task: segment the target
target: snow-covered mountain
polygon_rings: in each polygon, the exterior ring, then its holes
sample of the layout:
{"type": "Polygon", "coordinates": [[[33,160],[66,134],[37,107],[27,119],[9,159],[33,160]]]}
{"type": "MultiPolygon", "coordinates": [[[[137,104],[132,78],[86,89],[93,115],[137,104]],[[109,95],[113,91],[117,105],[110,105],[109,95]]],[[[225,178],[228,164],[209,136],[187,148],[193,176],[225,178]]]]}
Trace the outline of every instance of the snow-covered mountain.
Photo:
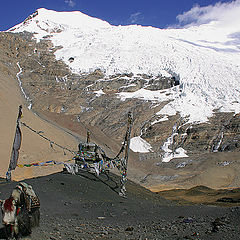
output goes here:
{"type": "MultiPolygon", "coordinates": [[[[125,111],[123,107],[126,100],[135,99],[135,103],[131,101],[131,109],[139,113],[134,104],[140,100],[141,104],[145,103],[143,109],[151,108],[150,112],[138,121],[137,128],[131,141],[130,147],[133,151],[142,153],[153,152],[161,154],[154,158],[167,162],[176,157],[187,157],[185,147],[191,152],[195,148],[199,152],[209,149],[214,152],[234,148],[238,148],[237,142],[239,137],[231,133],[227,133],[231,121],[231,132],[237,131],[234,122],[240,118],[236,115],[233,122],[229,116],[225,119],[223,115],[210,122],[210,118],[214,116],[213,112],[231,112],[231,115],[240,113],[240,42],[239,38],[240,26],[239,22],[228,22],[214,21],[197,26],[192,26],[181,29],[160,29],[135,25],[127,26],[113,26],[106,22],[99,19],[90,17],[80,12],[59,12],[43,9],[39,9],[23,22],[8,31],[17,33],[26,31],[33,34],[39,44],[43,40],[50,40],[55,48],[50,48],[54,53],[57,60],[62,60],[68,67],[70,71],[80,77],[98,73],[98,78],[86,82],[84,87],[78,87],[83,83],[77,83],[77,94],[87,94],[85,104],[71,95],[60,101],[57,108],[64,112],[69,109],[68,114],[78,115],[80,111],[81,121],[86,121],[90,118],[99,120],[92,120],[92,124],[100,126],[101,130],[111,127],[120,132],[120,127],[116,122],[115,117],[109,116],[108,124],[101,120],[117,108],[119,113],[125,111]],[[200,130],[201,134],[196,137],[193,132],[189,135],[188,130],[193,124],[206,122],[209,121],[209,130],[204,127],[200,130]],[[175,116],[175,126],[169,121],[168,129],[161,129],[162,123],[168,120],[170,116],[175,116]],[[181,84],[172,87],[168,84],[173,75],[181,84]],[[142,138],[142,135],[150,141],[151,145],[142,138]],[[157,127],[151,133],[151,126],[157,127]],[[109,84],[113,85],[109,94],[109,84]],[[159,139],[163,131],[166,135],[159,139]],[[181,135],[178,131],[183,126],[181,135]],[[109,101],[112,105],[105,105],[109,101]],[[198,141],[202,142],[200,148],[198,141]],[[68,104],[62,105],[67,100],[68,104]],[[216,130],[209,134],[212,129],[216,130]],[[152,103],[147,107],[147,103],[152,103]],[[232,136],[230,140],[227,136],[232,136]],[[195,139],[193,144],[191,139],[195,139]]],[[[57,98],[65,95],[64,91],[71,88],[74,81],[66,76],[55,74],[56,84],[62,79],[64,86],[60,86],[62,93],[57,93],[58,86],[53,86],[57,98]]],[[[40,90],[37,88],[29,90],[37,103],[40,90]]],[[[39,55],[35,60],[41,67],[45,67],[39,55]]],[[[26,77],[33,72],[31,65],[26,72],[26,77]]],[[[20,61],[19,67],[21,74],[25,75],[20,61]]],[[[49,65],[47,70],[51,72],[54,65],[49,65]]],[[[30,82],[24,87],[35,86],[30,82]]],[[[34,52],[36,58],[37,48],[34,52]]],[[[55,100],[49,100],[49,104],[55,100]]],[[[43,88],[44,92],[49,90],[43,88]]]]}
{"type": "Polygon", "coordinates": [[[180,86],[170,89],[166,92],[142,90],[134,93],[121,93],[120,97],[124,99],[129,98],[141,98],[154,101],[173,100],[156,114],[173,115],[178,112],[184,117],[188,117],[190,122],[202,122],[207,121],[208,117],[212,116],[213,110],[240,112],[240,51],[239,42],[235,41],[240,30],[240,25],[221,25],[216,21],[208,24],[181,29],[160,29],[135,25],[127,26],[113,26],[102,20],[90,17],[80,12],[57,12],[41,8],[23,22],[8,31],[19,32],[25,31],[32,32],[37,40],[50,39],[55,46],[63,46],[55,54],[57,59],[63,60],[74,73],[92,72],[96,69],[100,69],[107,75],[119,73],[127,73],[157,75],[172,75],[180,77],[180,86]],[[71,57],[75,61],[68,61],[71,57]]]}

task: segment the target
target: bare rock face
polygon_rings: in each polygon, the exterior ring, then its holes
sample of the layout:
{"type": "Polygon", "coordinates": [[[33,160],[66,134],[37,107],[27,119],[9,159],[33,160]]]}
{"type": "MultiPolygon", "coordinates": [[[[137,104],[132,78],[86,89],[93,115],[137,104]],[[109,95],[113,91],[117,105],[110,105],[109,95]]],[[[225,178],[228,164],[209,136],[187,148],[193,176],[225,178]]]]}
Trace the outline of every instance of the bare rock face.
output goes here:
{"type": "Polygon", "coordinates": [[[177,128],[175,136],[173,140],[173,144],[172,148],[182,147],[189,152],[198,154],[206,152],[217,152],[236,151],[240,151],[239,141],[240,139],[240,114],[235,115],[231,113],[215,113],[213,117],[206,123],[192,125],[183,123],[180,118],[170,118],[170,122],[161,122],[147,128],[145,131],[143,136],[150,142],[154,145],[154,142],[159,141],[163,142],[166,138],[172,134],[172,130],[175,123],[177,128]],[[156,134],[162,132],[161,136],[156,134]]]}

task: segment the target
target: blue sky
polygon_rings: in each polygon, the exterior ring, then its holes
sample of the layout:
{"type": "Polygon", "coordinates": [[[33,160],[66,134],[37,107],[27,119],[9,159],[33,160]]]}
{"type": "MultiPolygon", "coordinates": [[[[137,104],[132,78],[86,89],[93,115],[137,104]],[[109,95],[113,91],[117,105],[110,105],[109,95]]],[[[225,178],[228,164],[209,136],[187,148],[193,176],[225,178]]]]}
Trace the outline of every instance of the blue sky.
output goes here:
{"type": "MultiPolygon", "coordinates": [[[[6,30],[21,22],[37,9],[41,7],[58,11],[71,11],[78,10],[90,16],[96,17],[107,21],[113,25],[121,25],[138,24],[146,26],[152,26],[160,28],[165,28],[179,24],[180,19],[184,24],[186,19],[184,13],[190,12],[192,18],[193,12],[196,16],[196,11],[190,11],[197,8],[198,16],[202,14],[202,9],[206,9],[207,5],[211,7],[219,3],[224,3],[233,2],[230,0],[153,0],[120,0],[122,1],[114,0],[7,0],[1,0],[0,7],[0,31],[6,30]],[[180,15],[185,17],[176,17],[180,15]]],[[[234,1],[239,2],[240,0],[236,0],[234,1]]]]}

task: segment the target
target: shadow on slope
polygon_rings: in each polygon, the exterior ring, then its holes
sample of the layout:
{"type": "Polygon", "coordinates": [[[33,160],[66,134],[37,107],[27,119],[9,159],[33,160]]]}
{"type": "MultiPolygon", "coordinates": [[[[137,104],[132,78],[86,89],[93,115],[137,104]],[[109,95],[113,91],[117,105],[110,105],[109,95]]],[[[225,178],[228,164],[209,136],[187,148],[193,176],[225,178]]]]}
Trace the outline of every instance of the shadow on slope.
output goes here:
{"type": "MultiPolygon", "coordinates": [[[[107,205],[116,205],[115,209],[120,212],[124,212],[124,205],[128,205],[130,208],[142,206],[152,205],[156,203],[163,205],[170,205],[171,202],[131,181],[128,181],[126,185],[127,191],[127,198],[120,197],[118,194],[119,180],[121,179],[117,175],[110,173],[108,177],[105,174],[98,177],[93,174],[86,172],[84,172],[78,175],[72,175],[66,172],[62,172],[46,176],[29,179],[24,180],[31,185],[40,198],[42,210],[49,213],[58,215],[80,215],[86,217],[96,216],[107,214],[106,209],[100,206],[107,205]],[[105,212],[106,213],[102,213],[103,208],[105,212]],[[92,211],[86,210],[87,209],[92,209],[92,211]]],[[[17,182],[11,182],[0,185],[0,198],[3,199],[8,198],[17,182]]]]}

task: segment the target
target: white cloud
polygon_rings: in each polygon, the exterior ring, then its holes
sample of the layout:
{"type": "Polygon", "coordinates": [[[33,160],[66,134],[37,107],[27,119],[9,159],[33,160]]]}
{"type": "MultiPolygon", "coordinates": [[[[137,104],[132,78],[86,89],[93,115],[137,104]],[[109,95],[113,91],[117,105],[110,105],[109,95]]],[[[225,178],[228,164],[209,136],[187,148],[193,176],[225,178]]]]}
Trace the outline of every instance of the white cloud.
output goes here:
{"type": "Polygon", "coordinates": [[[136,23],[143,19],[145,17],[143,17],[141,12],[138,12],[131,14],[129,18],[129,22],[132,24],[136,23]]]}
{"type": "Polygon", "coordinates": [[[69,7],[73,7],[77,4],[72,0],[64,0],[65,3],[68,4],[69,7]]]}
{"type": "Polygon", "coordinates": [[[225,3],[219,2],[214,5],[204,6],[206,7],[201,7],[198,5],[194,6],[192,9],[177,16],[177,19],[181,25],[198,25],[211,22],[212,21],[219,21],[227,25],[234,23],[240,22],[240,0],[237,0],[225,3]]]}

